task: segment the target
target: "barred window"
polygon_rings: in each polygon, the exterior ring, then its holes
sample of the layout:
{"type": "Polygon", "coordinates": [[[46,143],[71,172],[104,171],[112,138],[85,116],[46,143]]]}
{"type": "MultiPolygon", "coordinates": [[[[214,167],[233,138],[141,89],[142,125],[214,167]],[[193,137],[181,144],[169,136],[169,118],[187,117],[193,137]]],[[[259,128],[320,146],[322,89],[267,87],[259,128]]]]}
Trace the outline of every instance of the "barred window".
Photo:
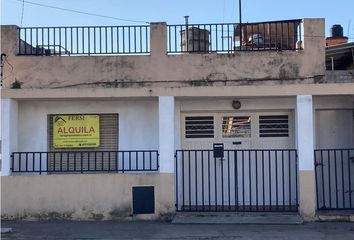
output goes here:
{"type": "Polygon", "coordinates": [[[250,138],[251,136],[251,117],[249,116],[224,116],[222,120],[222,137],[225,138],[250,138]]]}
{"type": "Polygon", "coordinates": [[[192,117],[185,117],[185,137],[188,138],[214,138],[214,117],[212,116],[194,116],[192,117]]]}
{"type": "MultiPolygon", "coordinates": [[[[100,119],[100,142],[99,147],[89,148],[54,148],[53,139],[53,118],[58,115],[48,115],[48,141],[49,151],[54,152],[65,152],[62,156],[63,159],[59,159],[60,155],[53,154],[48,157],[48,170],[52,171],[56,169],[62,169],[70,171],[74,170],[78,167],[81,167],[81,161],[83,165],[82,167],[84,171],[90,169],[90,164],[95,166],[98,169],[114,169],[117,162],[116,155],[112,152],[108,151],[118,151],[118,134],[119,129],[118,124],[118,114],[98,114],[100,119]],[[89,163],[89,159],[97,159],[97,162],[93,163],[89,163]],[[95,153],[95,151],[106,151],[103,153],[95,153]],[[80,151],[84,151],[89,153],[80,153],[80,151]]],[[[69,113],[64,115],[70,115],[69,113]]]]}
{"type": "Polygon", "coordinates": [[[289,122],[288,115],[264,115],[259,117],[259,131],[260,137],[288,137],[289,135],[289,122]]]}

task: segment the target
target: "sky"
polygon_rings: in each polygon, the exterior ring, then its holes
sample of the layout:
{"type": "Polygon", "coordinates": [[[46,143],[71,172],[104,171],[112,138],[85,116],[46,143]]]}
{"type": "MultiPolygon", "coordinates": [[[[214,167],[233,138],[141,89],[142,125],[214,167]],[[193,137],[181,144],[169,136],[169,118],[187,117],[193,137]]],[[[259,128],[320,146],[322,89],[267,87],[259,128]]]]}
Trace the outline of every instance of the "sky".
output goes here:
{"type": "MultiPolygon", "coordinates": [[[[147,22],[166,22],[169,24],[183,24],[184,20],[183,16],[190,15],[190,23],[221,23],[226,22],[233,23],[239,21],[238,4],[239,0],[25,0],[24,4],[19,0],[1,0],[1,24],[12,24],[25,27],[48,26],[94,26],[143,25],[147,22]],[[114,18],[107,18],[76,13],[35,5],[30,3],[42,4],[62,8],[108,16],[114,18]],[[134,20],[132,21],[124,21],[119,19],[134,20]]],[[[333,24],[342,24],[345,36],[349,33],[349,40],[354,42],[354,0],[267,0],[242,0],[242,22],[253,22],[305,18],[326,18],[326,35],[329,36],[330,28],[333,24]]]]}

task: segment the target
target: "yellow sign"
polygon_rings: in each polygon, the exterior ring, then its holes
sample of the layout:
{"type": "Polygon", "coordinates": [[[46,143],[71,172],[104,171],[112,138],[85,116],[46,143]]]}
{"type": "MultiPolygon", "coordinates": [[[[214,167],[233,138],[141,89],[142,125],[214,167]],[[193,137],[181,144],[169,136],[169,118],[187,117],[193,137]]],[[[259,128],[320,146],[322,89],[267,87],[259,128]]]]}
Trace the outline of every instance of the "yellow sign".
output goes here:
{"type": "Polygon", "coordinates": [[[53,117],[53,142],[54,148],[86,148],[99,147],[100,143],[100,130],[99,128],[100,124],[99,115],[57,115],[53,117]]]}

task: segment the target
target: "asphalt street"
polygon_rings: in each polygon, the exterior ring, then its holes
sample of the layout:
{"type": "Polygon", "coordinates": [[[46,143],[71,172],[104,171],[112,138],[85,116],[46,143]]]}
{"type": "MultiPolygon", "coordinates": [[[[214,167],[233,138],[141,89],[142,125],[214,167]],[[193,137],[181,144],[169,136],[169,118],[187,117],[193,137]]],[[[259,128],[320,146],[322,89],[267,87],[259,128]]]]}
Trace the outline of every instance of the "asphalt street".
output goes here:
{"type": "Polygon", "coordinates": [[[10,240],[15,239],[44,239],[53,240],[64,239],[92,240],[101,239],[107,240],[114,239],[154,239],[158,240],[167,239],[171,240],[178,239],[190,240],[195,239],[199,239],[206,240],[211,239],[224,240],[236,239],[240,240],[277,239],[293,240],[297,239],[306,240],[322,240],[326,239],[345,240],[354,240],[354,223],[337,222],[313,223],[307,223],[300,225],[245,225],[223,224],[216,225],[198,224],[175,224],[159,222],[141,221],[126,222],[112,221],[89,222],[79,221],[70,221],[24,222],[2,221],[2,228],[9,227],[13,228],[13,233],[3,234],[1,238],[10,240]]]}

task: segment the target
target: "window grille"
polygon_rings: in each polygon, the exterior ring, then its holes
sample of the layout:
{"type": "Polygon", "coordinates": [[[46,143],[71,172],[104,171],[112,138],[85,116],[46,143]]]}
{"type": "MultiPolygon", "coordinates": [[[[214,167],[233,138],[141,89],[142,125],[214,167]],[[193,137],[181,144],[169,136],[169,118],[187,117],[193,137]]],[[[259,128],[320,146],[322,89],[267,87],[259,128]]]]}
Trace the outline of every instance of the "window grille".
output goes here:
{"type": "Polygon", "coordinates": [[[288,115],[264,115],[259,117],[259,131],[260,137],[288,137],[289,135],[289,122],[288,115]]]}
{"type": "Polygon", "coordinates": [[[227,116],[222,118],[222,136],[225,138],[250,138],[251,136],[251,117],[249,116],[227,116]]]}
{"type": "Polygon", "coordinates": [[[212,116],[194,116],[192,117],[185,117],[185,134],[186,138],[214,138],[214,117],[212,116]]]}
{"type": "MultiPolygon", "coordinates": [[[[61,151],[70,152],[87,151],[93,153],[86,153],[82,155],[83,160],[84,164],[83,168],[84,170],[89,168],[88,158],[90,158],[88,154],[92,154],[93,155],[95,151],[118,151],[118,134],[119,129],[118,124],[118,114],[98,114],[100,118],[100,143],[99,147],[95,148],[62,148],[58,149],[54,148],[53,143],[53,117],[57,115],[48,115],[48,139],[49,151],[61,151]]],[[[96,156],[100,159],[96,164],[98,169],[100,169],[102,164],[104,168],[108,169],[108,165],[114,169],[114,164],[116,164],[115,156],[112,152],[110,156],[109,157],[108,153],[96,156]]],[[[62,168],[67,169],[66,162],[54,161],[53,159],[49,159],[48,166],[49,170],[58,169],[62,168]]],[[[74,162],[79,160],[75,158],[74,160],[75,155],[70,155],[72,159],[70,159],[69,168],[71,170],[75,169],[74,162]]],[[[62,114],[65,115],[71,115],[69,114],[62,114]]],[[[79,158],[79,155],[75,156],[79,158]]]]}

